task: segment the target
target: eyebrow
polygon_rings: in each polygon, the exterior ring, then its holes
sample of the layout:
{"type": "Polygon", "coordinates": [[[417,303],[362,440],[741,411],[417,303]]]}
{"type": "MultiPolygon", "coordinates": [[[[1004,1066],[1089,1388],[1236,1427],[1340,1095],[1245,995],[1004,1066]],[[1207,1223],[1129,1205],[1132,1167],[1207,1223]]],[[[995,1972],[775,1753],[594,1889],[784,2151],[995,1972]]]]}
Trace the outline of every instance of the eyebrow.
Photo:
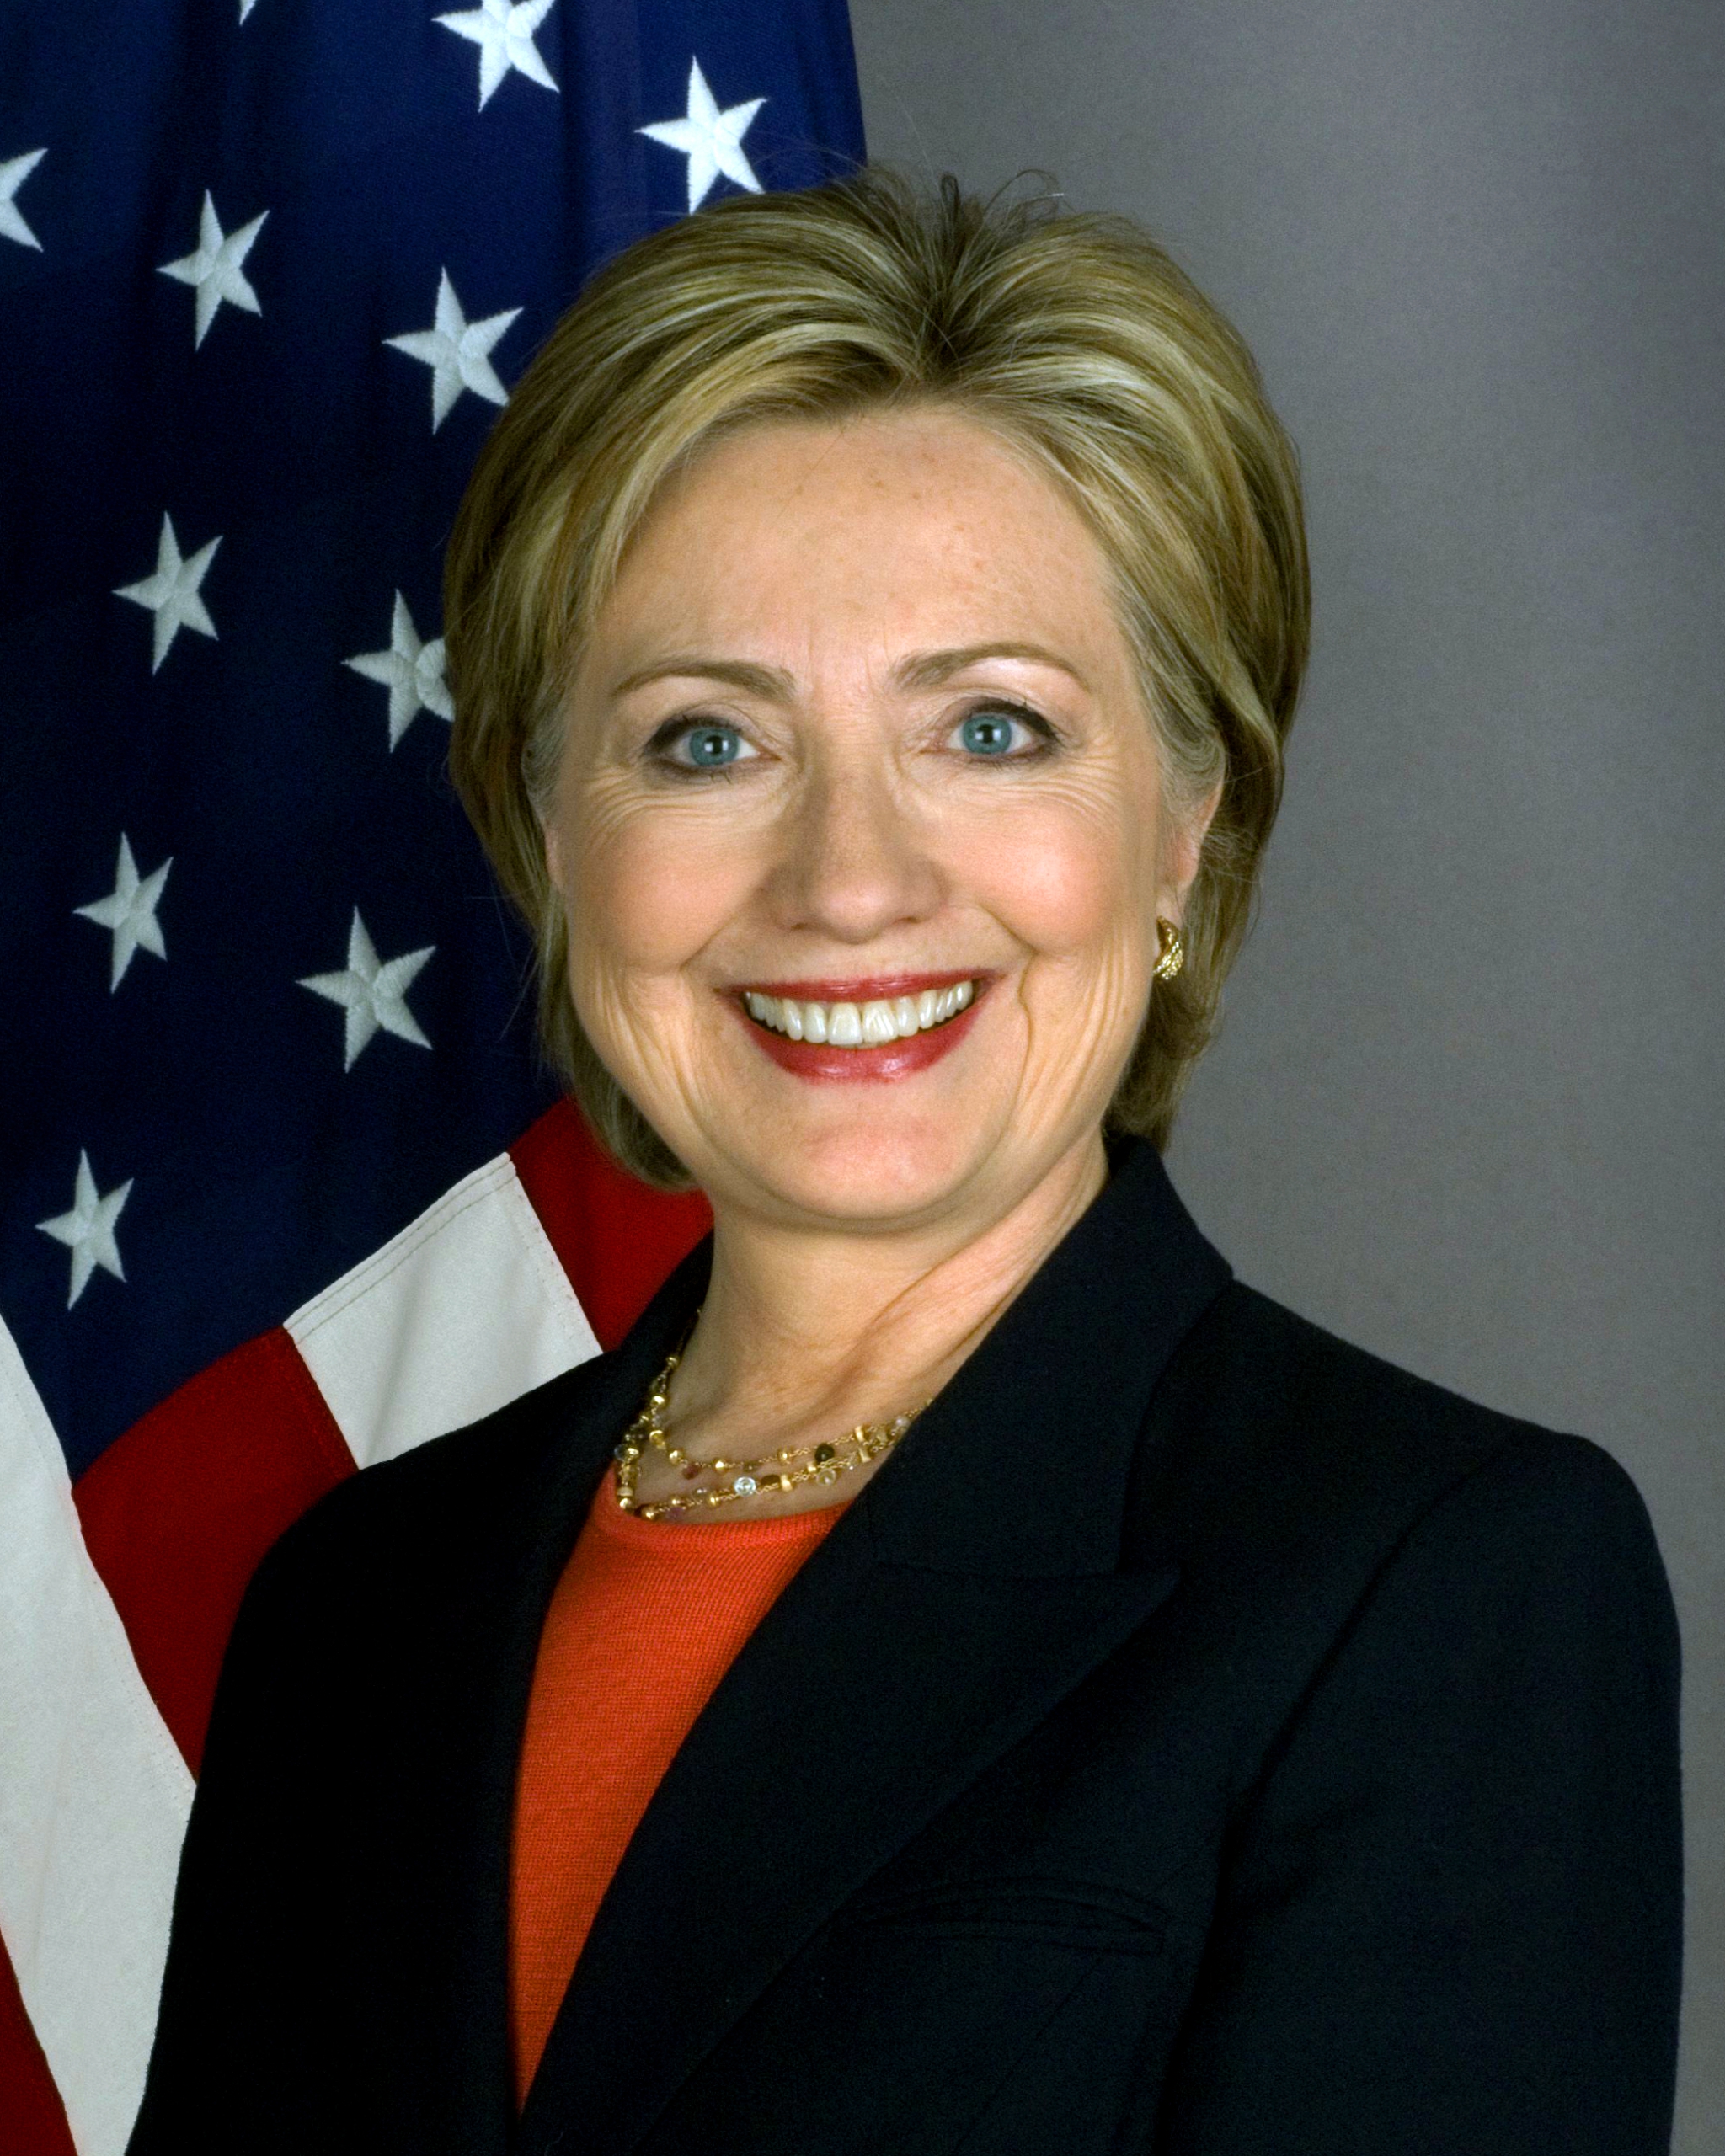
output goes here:
{"type": "MultiPolygon", "coordinates": [[[[611,695],[615,699],[665,679],[690,678],[716,681],[777,703],[790,702],[797,693],[794,678],[783,670],[745,661],[729,660],[697,653],[673,654],[623,678],[612,686],[611,695]]],[[[1065,673],[1087,693],[1089,684],[1078,668],[1051,650],[1033,643],[1006,639],[923,654],[900,662],[892,674],[896,685],[911,690],[937,687],[969,668],[991,659],[1019,660],[1049,666],[1065,673]]]]}
{"type": "Polygon", "coordinates": [[[1077,668],[1058,654],[1033,643],[1010,640],[991,642],[923,654],[900,663],[894,675],[903,686],[913,688],[935,687],[973,666],[991,659],[1026,661],[1052,667],[1065,673],[1087,691],[1090,686],[1077,668]]]}
{"type": "Polygon", "coordinates": [[[793,677],[782,670],[744,661],[734,661],[691,653],[672,654],[614,683],[610,693],[616,699],[656,681],[670,678],[696,678],[720,682],[773,702],[788,702],[796,694],[793,677]]]}

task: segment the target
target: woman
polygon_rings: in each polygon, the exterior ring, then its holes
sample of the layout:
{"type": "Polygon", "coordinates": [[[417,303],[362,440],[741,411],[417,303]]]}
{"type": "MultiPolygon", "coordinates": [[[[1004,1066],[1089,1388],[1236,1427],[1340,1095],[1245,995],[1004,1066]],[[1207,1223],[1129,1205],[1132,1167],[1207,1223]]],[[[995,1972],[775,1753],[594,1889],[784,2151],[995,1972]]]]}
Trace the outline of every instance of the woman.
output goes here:
{"type": "Polygon", "coordinates": [[[446,608],[462,798],[540,942],[544,1033],[597,1129],[640,1175],[705,1190],[716,1226],[617,1351],[333,1495],[265,1561],[234,1635],[185,1854],[158,2038],[136,2152],[941,2152],[1654,2156],[1669,2134],[1679,1928],[1674,1620],[1644,1510],[1601,1451],[1470,1404],[1344,1345],[1236,1282],[1180,1205],[1158,1158],[1247,918],[1307,646],[1306,561],[1295,461],[1239,339],[1151,243],[1118,221],[984,208],[868,175],[806,195],[728,201],[633,248],[596,280],[530,368],[486,450],[454,536],[446,608]]]}

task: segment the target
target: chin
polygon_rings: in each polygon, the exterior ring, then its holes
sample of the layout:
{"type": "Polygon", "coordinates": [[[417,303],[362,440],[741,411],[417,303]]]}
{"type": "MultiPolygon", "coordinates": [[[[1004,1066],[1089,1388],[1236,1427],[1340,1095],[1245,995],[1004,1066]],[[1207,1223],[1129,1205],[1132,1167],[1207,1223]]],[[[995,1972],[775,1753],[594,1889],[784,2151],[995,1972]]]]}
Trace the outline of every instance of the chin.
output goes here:
{"type": "Polygon", "coordinates": [[[839,1127],[801,1135],[781,1129],[772,1149],[762,1155],[743,1150],[728,1157],[724,1172],[714,1179],[722,1191],[752,1187],[800,1214],[864,1226],[889,1225],[941,1211],[970,1186],[991,1148],[988,1135],[972,1128],[961,1132],[919,1123],[896,1129],[864,1111],[839,1127]]]}

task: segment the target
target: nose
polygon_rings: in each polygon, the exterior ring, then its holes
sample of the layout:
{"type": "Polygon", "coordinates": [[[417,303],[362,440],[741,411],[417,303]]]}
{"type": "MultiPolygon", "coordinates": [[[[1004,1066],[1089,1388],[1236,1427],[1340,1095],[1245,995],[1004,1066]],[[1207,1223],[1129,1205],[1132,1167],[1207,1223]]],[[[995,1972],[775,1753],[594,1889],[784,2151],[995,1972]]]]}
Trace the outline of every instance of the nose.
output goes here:
{"type": "Polygon", "coordinates": [[[900,925],[927,920],[941,905],[945,887],[924,821],[899,797],[888,772],[866,759],[828,762],[807,774],[786,809],[781,844],[766,893],[777,926],[818,934],[848,945],[866,945],[900,925]]]}

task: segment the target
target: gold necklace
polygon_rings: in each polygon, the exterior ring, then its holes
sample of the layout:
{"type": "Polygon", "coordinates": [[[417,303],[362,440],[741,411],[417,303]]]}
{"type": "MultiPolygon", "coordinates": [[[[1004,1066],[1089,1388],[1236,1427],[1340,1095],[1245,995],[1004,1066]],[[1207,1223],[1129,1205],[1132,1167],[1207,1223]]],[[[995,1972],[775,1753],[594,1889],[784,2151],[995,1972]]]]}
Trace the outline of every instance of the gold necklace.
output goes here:
{"type": "Polygon", "coordinates": [[[829,1486],[841,1473],[852,1470],[889,1451],[908,1430],[918,1409],[884,1424],[858,1424],[838,1441],[785,1448],[751,1459],[695,1460],[670,1440],[662,1422],[670,1380],[681,1358],[681,1350],[671,1354],[649,1389],[646,1401],[615,1449],[618,1508],[650,1520],[664,1514],[720,1506],[730,1502],[784,1492],[812,1481],[829,1486]],[[638,1461],[650,1443],[692,1482],[704,1471],[729,1477],[654,1503],[638,1504],[635,1494],[638,1461]]]}

